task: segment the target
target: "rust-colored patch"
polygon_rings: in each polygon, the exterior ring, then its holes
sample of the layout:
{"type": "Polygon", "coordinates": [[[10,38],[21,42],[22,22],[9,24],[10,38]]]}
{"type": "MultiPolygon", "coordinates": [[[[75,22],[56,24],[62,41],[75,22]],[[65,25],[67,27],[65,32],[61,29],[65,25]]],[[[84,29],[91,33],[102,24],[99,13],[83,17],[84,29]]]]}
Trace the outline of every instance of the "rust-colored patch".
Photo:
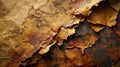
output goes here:
{"type": "Polygon", "coordinates": [[[93,24],[90,24],[91,28],[96,32],[98,32],[102,30],[102,28],[103,30],[105,26],[93,24]]]}
{"type": "Polygon", "coordinates": [[[100,3],[98,7],[94,7],[91,14],[89,16],[87,20],[89,20],[87,21],[93,24],[98,24],[105,25],[111,27],[115,25],[116,24],[116,20],[118,12],[112,9],[108,4],[104,3],[100,3]]]}
{"type": "Polygon", "coordinates": [[[76,47],[81,48],[83,54],[85,52],[83,51],[87,48],[92,47],[93,44],[98,40],[97,36],[92,36],[88,34],[74,38],[70,41],[69,40],[69,45],[65,48],[67,48],[76,47]],[[70,46],[71,47],[69,47],[69,46],[70,46]]]}

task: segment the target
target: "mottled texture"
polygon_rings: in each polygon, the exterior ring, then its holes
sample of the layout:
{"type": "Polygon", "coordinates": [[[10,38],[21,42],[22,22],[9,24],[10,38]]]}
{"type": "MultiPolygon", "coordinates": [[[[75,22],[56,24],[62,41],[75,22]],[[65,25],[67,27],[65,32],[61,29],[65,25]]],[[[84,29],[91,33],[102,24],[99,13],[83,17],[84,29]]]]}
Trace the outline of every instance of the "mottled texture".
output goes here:
{"type": "MultiPolygon", "coordinates": [[[[0,44],[2,49],[1,49],[5,54],[1,53],[1,55],[0,56],[4,58],[1,60],[5,61],[1,63],[1,67],[2,66],[16,67],[20,65],[19,64],[27,58],[31,57],[36,51],[40,50],[39,54],[43,54],[49,51],[49,48],[56,43],[58,39],[57,39],[56,35],[62,31],[59,29],[70,27],[74,30],[74,26],[73,25],[79,24],[80,19],[77,19],[75,16],[68,13],[67,12],[69,9],[69,5],[71,1],[69,0],[63,1],[65,0],[56,1],[58,0],[29,0],[31,1],[23,0],[19,0],[21,1],[15,0],[3,0],[1,1],[0,1],[2,6],[0,7],[4,10],[1,10],[1,12],[8,10],[7,14],[5,15],[4,16],[2,12],[1,14],[2,16],[0,19],[1,22],[0,23],[1,24],[0,31],[0,44]],[[5,60],[4,57],[6,58],[7,56],[8,60],[5,60]]],[[[62,37],[61,40],[63,40],[67,38],[68,36],[72,35],[75,31],[72,32],[72,33],[66,34],[66,37],[62,37]]],[[[68,29],[63,29],[66,30],[68,29]]]]}
{"type": "Polygon", "coordinates": [[[103,1],[101,0],[73,0],[73,1],[70,6],[71,8],[71,12],[76,15],[80,14],[85,15],[85,16],[90,14],[91,10],[90,10],[93,6],[97,6],[99,2],[103,1]]]}
{"type": "Polygon", "coordinates": [[[118,12],[114,10],[107,4],[103,2],[104,3],[100,3],[100,6],[96,7],[93,8],[92,12],[89,16],[87,20],[89,20],[87,21],[93,24],[99,24],[112,27],[113,26],[116,24],[116,20],[118,12]]]}
{"type": "Polygon", "coordinates": [[[36,67],[90,67],[95,66],[101,67],[106,66],[104,67],[116,66],[118,66],[114,64],[120,57],[120,47],[119,49],[120,40],[119,35],[120,37],[119,25],[119,14],[117,18],[117,15],[119,10],[119,0],[117,4],[116,1],[109,1],[100,2],[103,0],[0,0],[0,52],[0,67],[16,67],[23,66],[27,67],[31,66],[36,67]],[[116,22],[116,17],[118,22],[117,24],[116,22]]]}

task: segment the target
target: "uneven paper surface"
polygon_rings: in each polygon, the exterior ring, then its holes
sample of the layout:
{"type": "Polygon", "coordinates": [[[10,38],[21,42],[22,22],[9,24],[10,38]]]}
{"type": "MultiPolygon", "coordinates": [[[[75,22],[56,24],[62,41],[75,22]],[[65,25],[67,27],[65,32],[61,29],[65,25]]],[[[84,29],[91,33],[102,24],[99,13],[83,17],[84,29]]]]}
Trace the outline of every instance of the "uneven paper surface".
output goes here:
{"type": "MultiPolygon", "coordinates": [[[[119,17],[118,13],[120,8],[119,7],[119,1],[115,0],[116,1],[109,1],[111,0],[106,1],[98,0],[0,0],[0,67],[19,67],[23,66],[27,67],[31,66],[46,67],[52,67],[56,66],[65,67],[77,67],[81,66],[85,67],[94,66],[102,66],[102,62],[103,62],[105,58],[111,58],[108,60],[117,61],[119,57],[120,59],[120,51],[119,44],[120,40],[119,38],[120,34],[119,27],[119,17]],[[103,58],[97,63],[95,62],[99,60],[98,58],[103,58]],[[93,59],[94,57],[98,57],[97,59],[93,59]],[[102,57],[100,57],[96,55],[100,55],[102,57]]],[[[104,66],[107,62],[105,60],[104,66]]],[[[110,64],[115,64],[111,62],[110,64]]],[[[113,66],[115,65],[110,65],[113,66]]]]}

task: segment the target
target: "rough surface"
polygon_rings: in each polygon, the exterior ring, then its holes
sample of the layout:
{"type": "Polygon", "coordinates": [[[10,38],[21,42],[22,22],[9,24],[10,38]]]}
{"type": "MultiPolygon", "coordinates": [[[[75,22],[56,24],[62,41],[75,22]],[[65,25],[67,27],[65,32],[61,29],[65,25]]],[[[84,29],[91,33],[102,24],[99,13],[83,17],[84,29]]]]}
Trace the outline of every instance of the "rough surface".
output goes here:
{"type": "MultiPolygon", "coordinates": [[[[83,25],[87,25],[83,23],[82,23],[81,24],[79,29],[79,26],[76,30],[76,33],[70,37],[69,36],[68,40],[64,41],[63,45],[61,47],[57,46],[53,46],[48,53],[44,54],[42,58],[39,62],[40,63],[38,63],[32,66],[40,67],[38,66],[47,67],[57,67],[55,66],[62,67],[112,67],[110,66],[115,67],[119,67],[120,63],[120,44],[119,46],[120,42],[120,37],[113,31],[116,31],[117,30],[119,26],[117,26],[113,28],[106,27],[97,34],[95,35],[99,36],[99,40],[97,42],[96,41],[94,46],[93,44],[93,47],[85,49],[84,54],[82,53],[81,49],[76,47],[72,48],[67,48],[70,42],[73,38],[77,38],[79,37],[75,35],[83,34],[85,34],[78,31],[80,31],[84,28],[80,27],[83,25]]],[[[89,33],[90,34],[94,33],[92,32],[88,32],[88,30],[84,30],[84,31],[89,33]]],[[[81,42],[81,39],[79,39],[78,42],[76,42],[74,43],[79,43],[80,40],[81,42]]],[[[89,29],[91,31],[93,30],[88,28],[90,27],[86,28],[89,29]]],[[[118,23],[116,24],[120,24],[120,23],[118,23]]]]}
{"type": "Polygon", "coordinates": [[[76,15],[80,14],[85,15],[85,16],[90,14],[91,10],[90,10],[93,6],[97,6],[99,2],[103,1],[101,0],[71,0],[73,1],[70,6],[71,8],[71,13],[75,14],[76,15]]]}
{"type": "Polygon", "coordinates": [[[95,66],[93,67],[99,66],[97,67],[109,66],[107,67],[114,66],[119,66],[120,50],[119,43],[120,45],[120,30],[119,32],[120,26],[120,22],[119,17],[120,19],[120,13],[118,16],[119,8],[119,1],[117,0],[112,1],[108,0],[109,1],[100,2],[103,0],[28,0],[0,0],[0,52],[0,67],[17,67],[21,66],[30,67],[30,66],[37,67],[91,67],[95,66]]]}
{"type": "Polygon", "coordinates": [[[50,46],[54,45],[60,37],[59,36],[60,34],[58,34],[59,32],[63,31],[59,29],[63,29],[67,31],[68,29],[64,29],[68,27],[69,27],[73,28],[71,31],[71,28],[68,33],[67,35],[66,33],[66,37],[62,37],[61,35],[61,40],[65,39],[69,36],[73,34],[75,32],[74,29],[74,25],[79,23],[80,19],[78,19],[74,16],[66,12],[69,10],[69,5],[71,1],[69,0],[67,0],[63,2],[63,0],[58,1],[56,0],[44,0],[46,1],[40,0],[29,0],[31,1],[23,0],[18,1],[13,0],[7,1],[9,0],[2,0],[0,1],[2,6],[0,7],[4,10],[1,10],[1,12],[8,11],[6,15],[4,15],[4,13],[1,13],[2,17],[0,18],[1,20],[1,25],[0,30],[1,28],[0,39],[1,51],[5,52],[6,54],[1,53],[1,57],[4,62],[1,62],[2,66],[6,66],[15,67],[19,66],[19,64],[27,58],[31,57],[36,51],[41,50],[39,53],[42,54],[47,53],[45,52],[49,51],[50,46]],[[56,38],[57,33],[58,35],[58,39],[56,39],[57,37],[56,38]],[[7,60],[3,59],[5,58],[9,59],[7,60]],[[73,30],[72,34],[71,32],[73,30]]]}
{"type": "Polygon", "coordinates": [[[88,22],[95,24],[99,24],[109,26],[111,27],[115,25],[116,24],[116,20],[118,12],[119,11],[116,11],[111,8],[110,7],[109,5],[105,3],[101,3],[100,6],[93,8],[92,12],[89,16],[88,18],[88,22]]]}
{"type": "Polygon", "coordinates": [[[66,46],[66,48],[72,48],[76,47],[81,49],[81,50],[84,55],[84,50],[87,48],[92,47],[94,44],[98,39],[98,37],[95,33],[90,27],[90,25],[89,27],[87,22],[84,22],[84,24],[82,24],[77,28],[76,33],[78,33],[72,36],[76,36],[70,39],[69,38],[66,46]]]}

